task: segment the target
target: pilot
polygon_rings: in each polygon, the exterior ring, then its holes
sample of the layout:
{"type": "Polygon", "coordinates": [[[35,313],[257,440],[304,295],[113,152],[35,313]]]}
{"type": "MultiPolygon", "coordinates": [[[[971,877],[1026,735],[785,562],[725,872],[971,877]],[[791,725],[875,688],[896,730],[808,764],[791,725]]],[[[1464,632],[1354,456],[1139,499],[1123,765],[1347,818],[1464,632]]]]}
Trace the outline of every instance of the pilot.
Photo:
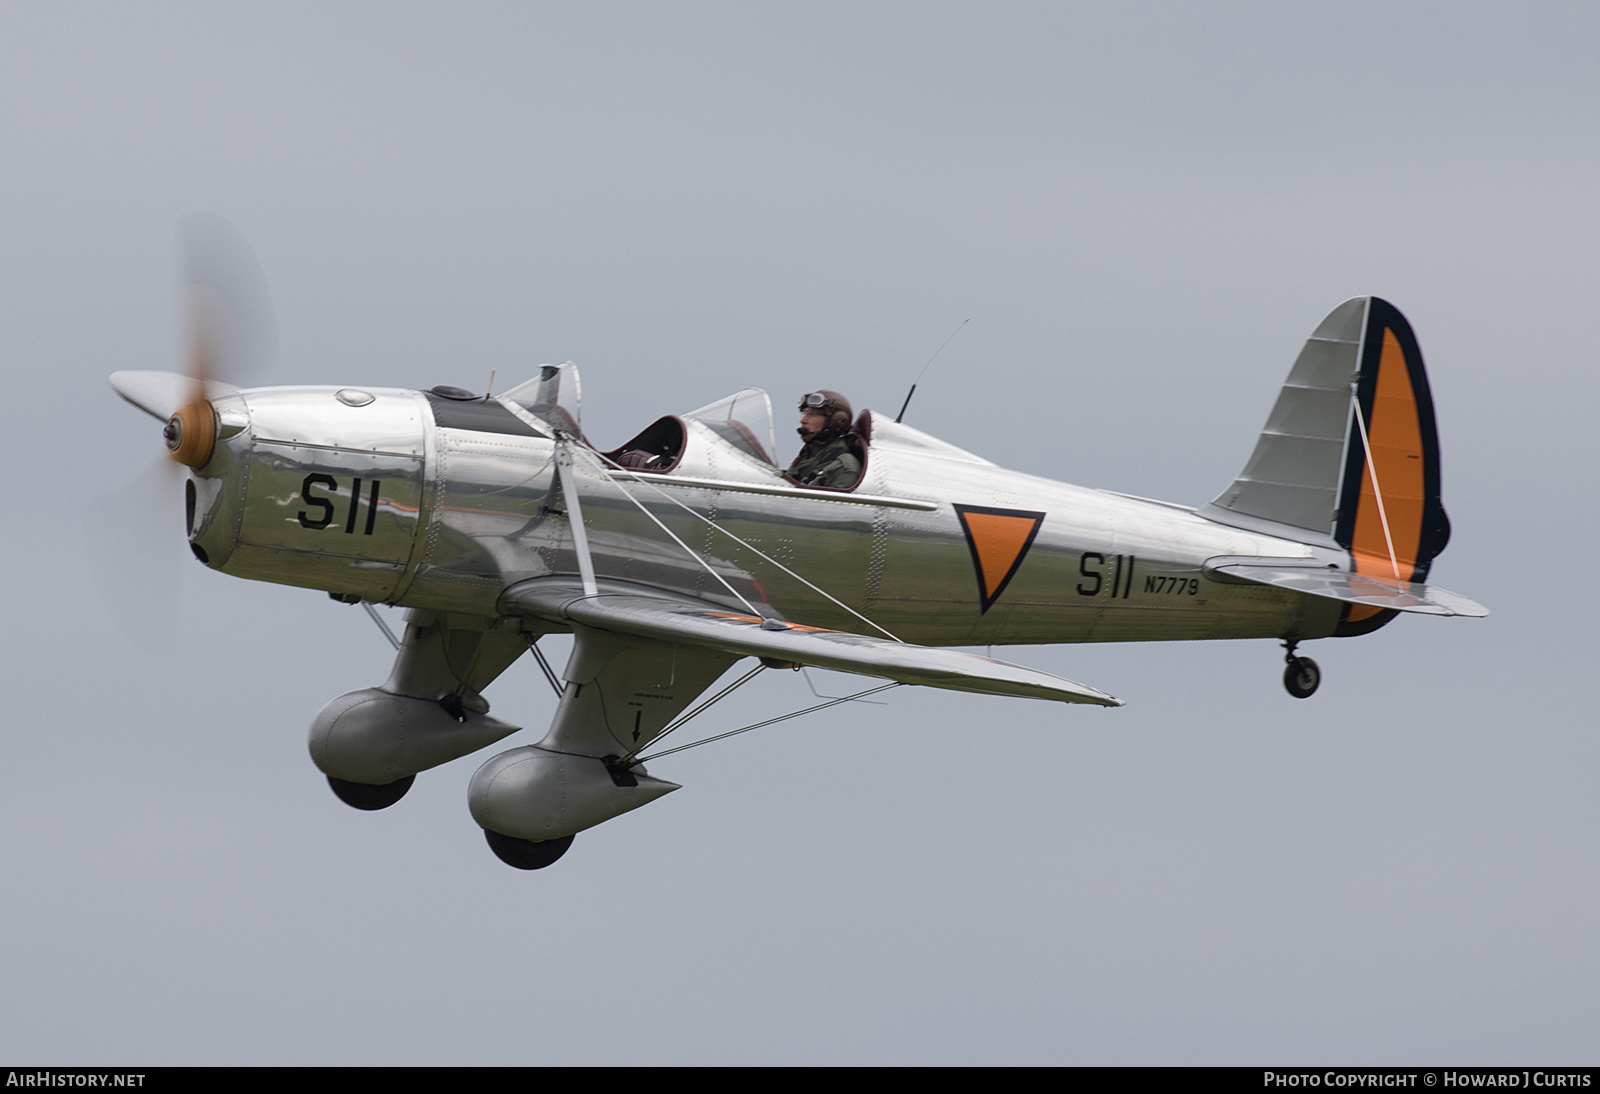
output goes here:
{"type": "Polygon", "coordinates": [[[855,485],[862,474],[862,462],[853,450],[852,411],[849,402],[839,393],[825,389],[802,396],[799,406],[801,417],[798,432],[805,444],[788,470],[788,476],[801,485],[847,489],[855,485]]]}

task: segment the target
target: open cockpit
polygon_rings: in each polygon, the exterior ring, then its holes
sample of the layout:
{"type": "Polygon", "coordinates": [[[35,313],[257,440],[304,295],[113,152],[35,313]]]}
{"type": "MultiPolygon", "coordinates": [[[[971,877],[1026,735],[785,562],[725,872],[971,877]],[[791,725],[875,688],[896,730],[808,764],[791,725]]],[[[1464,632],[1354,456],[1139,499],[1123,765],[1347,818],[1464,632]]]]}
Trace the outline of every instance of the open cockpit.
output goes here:
{"type": "MultiPolygon", "coordinates": [[[[763,390],[749,388],[687,413],[661,417],[628,441],[599,455],[616,467],[638,472],[755,481],[795,482],[776,461],[776,435],[770,399],[763,390]]],[[[851,442],[865,467],[866,437],[852,433],[851,442]]],[[[870,429],[870,415],[863,413],[862,422],[870,429]]],[[[858,479],[842,489],[850,490],[860,483],[858,479]]]]}
{"type": "Polygon", "coordinates": [[[732,465],[768,475],[776,474],[775,439],[770,399],[763,390],[750,388],[684,414],[663,416],[620,447],[600,454],[618,467],[663,474],[673,472],[688,463],[696,473],[710,469],[698,465],[732,461],[732,465]],[[717,460],[720,449],[724,460],[717,460]]]}
{"type": "MultiPolygon", "coordinates": [[[[787,468],[778,462],[774,416],[767,392],[750,387],[692,411],[660,417],[623,444],[611,449],[591,448],[613,472],[670,475],[680,479],[712,479],[836,493],[854,493],[865,480],[874,423],[871,410],[851,418],[841,396],[837,422],[820,439],[802,428],[801,435],[811,441],[787,468]],[[833,470],[820,475],[816,455],[822,449],[833,470]]],[[[431,405],[436,424],[456,430],[565,438],[590,446],[581,424],[580,382],[576,367],[568,363],[542,366],[535,377],[493,398],[454,387],[439,386],[422,393],[431,405]]]]}
{"type": "MultiPolygon", "coordinates": [[[[808,486],[791,477],[776,461],[776,437],[770,399],[764,391],[752,387],[685,414],[662,416],[624,444],[599,454],[614,466],[636,472],[754,481],[773,481],[798,486],[808,486]]],[[[856,489],[864,475],[871,429],[871,411],[863,411],[846,439],[850,450],[857,458],[863,473],[847,484],[811,488],[848,492],[856,489]]]]}

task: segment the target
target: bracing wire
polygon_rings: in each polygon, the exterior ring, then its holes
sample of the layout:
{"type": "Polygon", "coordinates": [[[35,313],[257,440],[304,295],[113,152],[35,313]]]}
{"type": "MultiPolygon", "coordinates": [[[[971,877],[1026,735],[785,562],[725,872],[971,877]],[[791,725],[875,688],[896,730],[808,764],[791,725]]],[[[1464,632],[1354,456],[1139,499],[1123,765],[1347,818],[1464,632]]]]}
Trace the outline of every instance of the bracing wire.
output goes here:
{"type": "Polygon", "coordinates": [[[800,710],[687,744],[645,756],[631,762],[635,764],[650,762],[665,756],[792,719],[846,702],[853,701],[897,687],[902,686],[901,682],[895,681],[800,710]]]}
{"type": "Polygon", "coordinates": [[[763,614],[743,596],[705,560],[677,536],[660,520],[619,483],[612,481],[629,501],[667,535],[696,562],[729,591],[752,615],[764,618],[763,614]]]}
{"type": "Polygon", "coordinates": [[[1353,400],[1366,461],[1367,471],[1371,479],[1381,524],[1384,534],[1394,577],[1399,580],[1400,576],[1398,564],[1371,448],[1359,397],[1353,400]]]}
{"type": "Polygon", "coordinates": [[[664,738],[752,679],[767,667],[759,663],[751,670],[710,698],[676,719],[650,741],[635,748],[623,756],[620,762],[626,764],[633,762],[634,757],[642,748],[658,743],[664,738]]]}
{"type": "MultiPolygon", "coordinates": [[[[767,554],[661,489],[653,483],[640,477],[630,469],[625,468],[601,455],[602,459],[619,471],[630,476],[635,482],[648,487],[664,498],[773,565],[892,640],[904,644],[897,636],[776,560],[767,554]]],[[[619,484],[619,488],[637,506],[641,505],[619,484]]],[[[752,614],[761,615],[753,609],[752,614]]]]}

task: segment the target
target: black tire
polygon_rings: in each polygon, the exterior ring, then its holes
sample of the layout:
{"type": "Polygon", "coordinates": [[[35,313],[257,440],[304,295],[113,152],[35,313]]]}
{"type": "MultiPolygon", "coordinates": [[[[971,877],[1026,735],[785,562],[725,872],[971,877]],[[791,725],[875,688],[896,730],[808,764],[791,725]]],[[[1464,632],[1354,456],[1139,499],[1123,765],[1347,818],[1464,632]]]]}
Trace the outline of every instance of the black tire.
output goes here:
{"type": "Polygon", "coordinates": [[[328,775],[327,780],[332,790],[340,800],[357,809],[368,811],[374,811],[388,808],[400,800],[412,786],[415,778],[414,773],[388,784],[377,785],[346,781],[328,775]]]}
{"type": "Polygon", "coordinates": [[[522,870],[533,870],[545,868],[560,859],[571,845],[575,837],[571,835],[544,841],[530,841],[485,829],[485,835],[490,848],[499,859],[512,867],[522,870]]]}
{"type": "Polygon", "coordinates": [[[1309,698],[1319,687],[1321,678],[1320,669],[1315,661],[1308,657],[1296,657],[1287,664],[1282,680],[1289,695],[1299,699],[1309,698]]]}

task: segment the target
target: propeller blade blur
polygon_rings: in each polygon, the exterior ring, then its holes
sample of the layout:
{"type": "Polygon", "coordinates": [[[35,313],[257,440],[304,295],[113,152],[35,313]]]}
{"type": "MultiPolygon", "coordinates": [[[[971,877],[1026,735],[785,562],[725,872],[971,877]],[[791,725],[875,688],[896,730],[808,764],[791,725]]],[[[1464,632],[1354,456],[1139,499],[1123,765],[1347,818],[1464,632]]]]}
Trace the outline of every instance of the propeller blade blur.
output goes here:
{"type": "Polygon", "coordinates": [[[103,516],[109,513],[116,535],[106,535],[106,526],[98,521],[87,541],[95,546],[96,573],[110,617],[116,622],[118,633],[166,649],[176,631],[177,605],[183,565],[193,565],[184,538],[184,483],[182,470],[170,459],[160,456],[112,488],[114,492],[107,505],[97,510],[103,516]]]}
{"type": "Polygon", "coordinates": [[[238,382],[257,374],[276,350],[276,326],[270,291],[259,261],[242,235],[222,218],[209,214],[194,214],[184,218],[180,226],[180,270],[183,298],[183,320],[186,324],[185,371],[196,381],[238,382]]]}

